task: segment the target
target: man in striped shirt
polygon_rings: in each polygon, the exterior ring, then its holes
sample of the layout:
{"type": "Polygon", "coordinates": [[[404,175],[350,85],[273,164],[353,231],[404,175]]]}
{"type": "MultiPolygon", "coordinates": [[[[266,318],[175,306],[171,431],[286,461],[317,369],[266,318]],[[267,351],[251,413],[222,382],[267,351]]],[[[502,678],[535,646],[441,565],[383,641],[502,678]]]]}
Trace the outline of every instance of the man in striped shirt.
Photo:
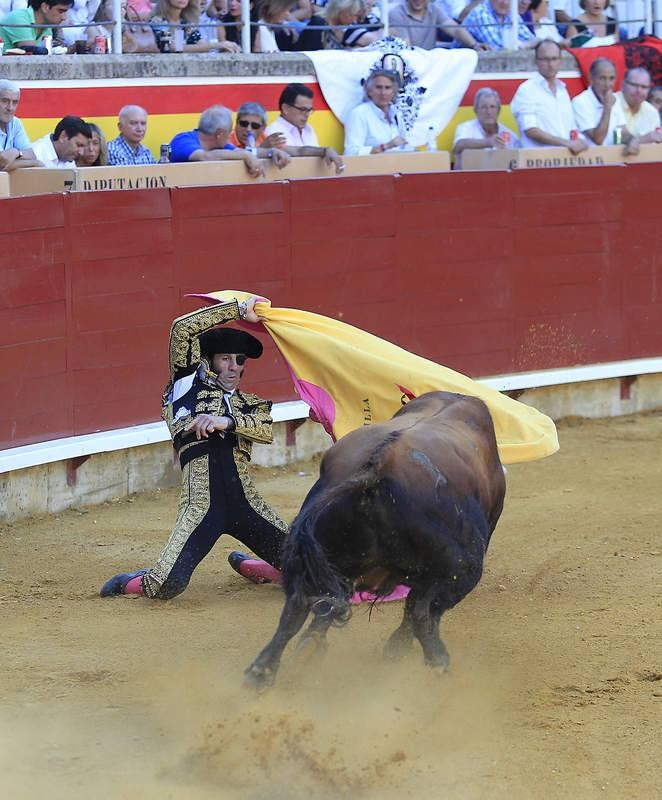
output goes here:
{"type": "Polygon", "coordinates": [[[491,50],[515,49],[535,46],[537,40],[518,15],[517,34],[518,42],[513,46],[510,41],[512,26],[512,22],[510,14],[510,0],[484,0],[479,5],[472,9],[463,22],[465,28],[477,41],[486,44],[491,50]]]}
{"type": "Polygon", "coordinates": [[[120,133],[118,137],[108,143],[108,153],[109,165],[116,166],[124,166],[154,164],[156,160],[150,151],[141,143],[145,136],[147,125],[147,112],[143,108],[133,105],[129,105],[122,108],[119,113],[118,126],[120,133]]]}

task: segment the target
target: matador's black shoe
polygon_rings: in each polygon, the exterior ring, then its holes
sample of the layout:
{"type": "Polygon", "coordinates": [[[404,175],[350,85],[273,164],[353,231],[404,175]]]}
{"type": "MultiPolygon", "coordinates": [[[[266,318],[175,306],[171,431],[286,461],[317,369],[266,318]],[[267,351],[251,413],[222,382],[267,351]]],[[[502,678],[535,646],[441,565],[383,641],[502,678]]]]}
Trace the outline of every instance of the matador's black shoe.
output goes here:
{"type": "Polygon", "coordinates": [[[241,575],[256,584],[276,583],[280,583],[282,577],[280,571],[266,562],[261,560],[255,559],[243,553],[236,551],[232,551],[228,557],[228,561],[231,567],[241,575]]]}
{"type": "MultiPolygon", "coordinates": [[[[121,573],[114,576],[103,585],[100,591],[100,596],[103,597],[126,594],[125,590],[128,583],[135,578],[146,574],[147,570],[143,569],[132,573],[121,573]]],[[[137,594],[143,592],[131,592],[137,594]]]]}

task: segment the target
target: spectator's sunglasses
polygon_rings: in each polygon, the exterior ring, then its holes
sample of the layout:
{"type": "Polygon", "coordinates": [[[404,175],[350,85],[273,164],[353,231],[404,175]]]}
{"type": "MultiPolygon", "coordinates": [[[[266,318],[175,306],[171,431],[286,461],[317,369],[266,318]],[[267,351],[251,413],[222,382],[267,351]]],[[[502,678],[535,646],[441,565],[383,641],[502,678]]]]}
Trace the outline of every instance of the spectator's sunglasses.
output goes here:
{"type": "Polygon", "coordinates": [[[248,128],[249,126],[252,130],[256,131],[263,127],[262,123],[247,121],[249,120],[239,120],[238,125],[243,128],[248,128]]]}

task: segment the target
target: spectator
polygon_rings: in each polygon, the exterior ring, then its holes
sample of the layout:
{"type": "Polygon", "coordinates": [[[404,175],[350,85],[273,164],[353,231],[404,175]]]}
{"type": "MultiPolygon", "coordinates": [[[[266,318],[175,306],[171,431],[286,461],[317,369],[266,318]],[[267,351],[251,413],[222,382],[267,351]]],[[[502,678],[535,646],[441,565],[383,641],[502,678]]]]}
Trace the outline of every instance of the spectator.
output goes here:
{"type": "Polygon", "coordinates": [[[577,128],[571,101],[564,83],[557,78],[561,60],[561,49],[557,43],[547,40],[537,44],[535,55],[538,74],[522,83],[518,88],[511,103],[511,110],[518,123],[523,147],[557,146],[566,147],[575,155],[589,147],[583,138],[571,139],[571,132],[577,128]]]}
{"type": "Polygon", "coordinates": [[[20,100],[20,88],[13,82],[6,80],[0,80],[0,170],[11,171],[16,161],[22,159],[22,151],[30,147],[30,142],[22,122],[15,116],[20,100]]]}
{"type": "Polygon", "coordinates": [[[259,103],[249,102],[242,105],[237,112],[235,129],[229,138],[229,142],[240,148],[246,148],[250,129],[255,136],[255,143],[257,147],[269,148],[273,147],[284,150],[289,156],[300,157],[316,157],[323,158],[328,165],[334,164],[337,174],[344,172],[344,165],[341,158],[333,148],[309,145],[297,146],[288,146],[284,135],[278,131],[266,136],[264,132],[267,118],[265,109],[259,103]]]}
{"type": "Polygon", "coordinates": [[[191,162],[224,160],[243,161],[250,176],[259,178],[265,174],[259,158],[269,158],[279,168],[285,167],[291,158],[281,150],[258,148],[257,156],[247,151],[229,144],[228,139],[232,130],[232,114],[226,107],[214,106],[205,110],[201,115],[197,129],[180,133],[173,138],[170,144],[171,151],[170,156],[172,162],[191,162]]]}
{"type": "Polygon", "coordinates": [[[99,126],[94,123],[88,123],[92,134],[82,153],[76,156],[76,166],[81,167],[104,166],[108,166],[108,148],[105,136],[99,126]]]}
{"type": "Polygon", "coordinates": [[[29,0],[29,7],[12,11],[0,22],[0,36],[3,40],[5,49],[28,47],[43,47],[43,39],[47,36],[53,36],[53,29],[48,26],[64,24],[69,10],[75,0],[29,0]],[[22,27],[4,27],[4,25],[17,25],[22,27]]]}
{"type": "Polygon", "coordinates": [[[548,0],[531,0],[529,11],[531,15],[531,23],[529,26],[537,40],[551,40],[560,43],[568,44],[567,40],[564,40],[556,26],[555,21],[549,17],[549,4],[548,0]]]}
{"type": "Polygon", "coordinates": [[[662,142],[662,133],[659,129],[660,123],[660,114],[656,107],[645,100],[651,89],[651,75],[645,68],[637,67],[628,70],[625,74],[622,85],[621,91],[616,94],[617,101],[623,110],[626,122],[626,128],[632,136],[638,137],[640,143],[662,142]]]}
{"type": "Polygon", "coordinates": [[[279,47],[276,40],[273,26],[282,25],[289,16],[292,0],[261,0],[259,8],[259,15],[257,33],[255,39],[254,52],[262,53],[279,52],[279,47]]]}
{"type": "MultiPolygon", "coordinates": [[[[152,53],[159,51],[151,28],[147,25],[141,24],[135,24],[142,21],[127,0],[121,0],[122,28],[122,53],[152,53]]],[[[96,36],[112,37],[112,26],[101,24],[113,20],[113,0],[102,0],[94,17],[96,24],[88,28],[86,33],[88,46],[93,47],[96,36]]],[[[144,9],[138,13],[144,13],[144,9]]]]}
{"type": "MultiPolygon", "coordinates": [[[[229,0],[228,12],[220,18],[223,25],[219,30],[219,40],[228,42],[236,43],[238,52],[241,48],[242,24],[241,9],[241,0],[229,0]]],[[[250,5],[250,20],[252,24],[250,31],[251,52],[255,52],[255,41],[257,34],[257,25],[258,17],[254,7],[255,3],[251,0],[250,5]]]]}
{"type": "Polygon", "coordinates": [[[255,102],[246,102],[241,105],[236,114],[235,127],[228,139],[229,143],[236,147],[245,149],[248,141],[249,132],[253,132],[256,146],[265,148],[276,147],[282,149],[287,145],[283,133],[276,132],[267,137],[265,133],[267,122],[267,113],[263,106],[255,102]]]}
{"type": "Polygon", "coordinates": [[[615,63],[605,57],[601,57],[592,62],[589,71],[590,87],[571,100],[578,129],[582,131],[589,141],[596,145],[620,143],[627,144],[634,138],[625,128],[626,120],[622,108],[613,91],[617,75],[615,63]]]}
{"type": "Polygon", "coordinates": [[[345,126],[345,155],[361,155],[382,153],[389,150],[406,146],[407,142],[393,103],[401,85],[399,75],[386,69],[378,68],[372,72],[365,84],[365,100],[349,113],[345,126]]]}
{"type": "Polygon", "coordinates": [[[375,30],[373,25],[358,25],[358,17],[362,9],[362,0],[329,0],[325,13],[326,23],[330,26],[346,26],[325,31],[324,43],[325,49],[350,49],[367,46],[381,39],[383,35],[382,30],[375,30]]]}
{"type": "MultiPolygon", "coordinates": [[[[72,47],[76,40],[86,39],[88,30],[86,26],[94,20],[99,4],[99,0],[75,0],[69,10],[66,22],[70,25],[79,27],[68,27],[56,30],[54,34],[54,43],[62,44],[68,47],[72,47]]],[[[111,16],[104,19],[112,19],[112,13],[111,16]]]]}
{"type": "Polygon", "coordinates": [[[447,14],[443,5],[427,0],[404,0],[400,4],[392,7],[389,13],[389,25],[391,34],[405,40],[408,44],[430,50],[436,47],[438,30],[442,30],[450,37],[466,47],[478,50],[488,50],[488,45],[477,42],[472,35],[447,14]]]}
{"type": "MultiPolygon", "coordinates": [[[[465,28],[473,35],[474,39],[487,45],[491,50],[498,50],[509,49],[512,25],[510,14],[510,0],[484,0],[464,18],[465,28]]],[[[518,22],[518,47],[523,48],[533,47],[536,43],[535,37],[520,18],[518,22]]]]}
{"type": "Polygon", "coordinates": [[[203,38],[197,26],[200,18],[198,0],[158,0],[156,7],[157,12],[150,22],[158,48],[163,52],[168,44],[171,52],[208,52],[214,50],[236,52],[236,46],[226,41],[220,42],[215,40],[211,41],[203,38]]]}
{"type": "Polygon", "coordinates": [[[151,0],[128,0],[128,6],[127,17],[131,20],[144,22],[149,21],[153,13],[153,6],[151,0]]]}
{"type": "Polygon", "coordinates": [[[203,38],[210,41],[220,41],[224,29],[221,23],[222,17],[228,13],[228,4],[227,0],[211,0],[207,5],[207,0],[202,0],[200,8],[200,30],[203,38]]]}
{"type": "Polygon", "coordinates": [[[660,124],[662,124],[662,86],[658,86],[652,88],[649,94],[648,101],[653,106],[658,110],[660,117],[660,124]]]}
{"type": "Polygon", "coordinates": [[[80,117],[72,116],[65,116],[56,126],[53,134],[47,134],[34,142],[26,153],[28,159],[33,159],[41,163],[44,167],[53,168],[74,168],[76,158],[82,155],[92,136],[92,132],[89,125],[80,117]]]}
{"type": "Polygon", "coordinates": [[[118,117],[118,127],[121,134],[108,144],[108,150],[109,164],[113,166],[143,165],[156,163],[155,156],[141,143],[146,134],[147,124],[147,112],[138,105],[126,105],[120,111],[118,117]]]}
{"type": "Polygon", "coordinates": [[[501,105],[499,94],[493,88],[485,87],[478,90],[474,98],[474,109],[476,118],[457,125],[454,137],[455,168],[461,169],[461,155],[463,151],[468,149],[509,148],[519,148],[519,141],[515,133],[498,121],[501,105]]]}
{"type": "Polygon", "coordinates": [[[275,30],[276,43],[281,51],[302,51],[319,50],[323,48],[323,32],[322,28],[326,23],[324,18],[313,13],[313,7],[310,0],[296,0],[290,8],[288,17],[282,22],[285,27],[275,30]]]}
{"type": "Polygon", "coordinates": [[[280,116],[266,128],[265,132],[267,136],[276,132],[284,134],[287,146],[300,146],[307,145],[318,147],[319,143],[315,132],[309,123],[310,116],[313,112],[313,91],[308,87],[299,83],[293,83],[287,85],[283,90],[279,99],[280,116]]]}
{"type": "Polygon", "coordinates": [[[616,19],[606,14],[605,9],[609,6],[610,0],[578,0],[583,12],[578,18],[572,19],[566,33],[567,38],[571,40],[571,46],[575,47],[588,46],[595,46],[598,42],[590,42],[594,37],[600,39],[599,45],[616,44],[619,40],[619,33],[616,19]]]}

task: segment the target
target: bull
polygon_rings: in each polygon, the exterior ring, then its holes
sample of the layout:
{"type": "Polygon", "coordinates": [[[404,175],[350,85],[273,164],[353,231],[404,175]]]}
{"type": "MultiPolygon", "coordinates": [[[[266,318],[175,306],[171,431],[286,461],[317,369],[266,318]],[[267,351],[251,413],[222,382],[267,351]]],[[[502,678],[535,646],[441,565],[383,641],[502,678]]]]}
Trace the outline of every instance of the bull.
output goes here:
{"type": "Polygon", "coordinates": [[[410,587],[402,622],[385,644],[384,656],[394,658],[409,649],[415,637],[422,647],[425,663],[443,673],[449,666],[449,656],[439,634],[441,615],[465,597],[479,582],[489,541],[502,511],[505,494],[505,479],[490,413],[481,399],[447,392],[430,392],[412,400],[386,422],[360,428],[343,437],[326,452],[320,466],[320,476],[306,497],[286,539],[282,555],[283,586],[286,598],[276,634],[246,671],[246,685],[263,688],[274,682],[284,649],[312,612],[313,618],[299,645],[325,649],[326,635],[332,625],[339,626],[348,621],[353,590],[367,590],[387,596],[399,583],[410,587]]]}

